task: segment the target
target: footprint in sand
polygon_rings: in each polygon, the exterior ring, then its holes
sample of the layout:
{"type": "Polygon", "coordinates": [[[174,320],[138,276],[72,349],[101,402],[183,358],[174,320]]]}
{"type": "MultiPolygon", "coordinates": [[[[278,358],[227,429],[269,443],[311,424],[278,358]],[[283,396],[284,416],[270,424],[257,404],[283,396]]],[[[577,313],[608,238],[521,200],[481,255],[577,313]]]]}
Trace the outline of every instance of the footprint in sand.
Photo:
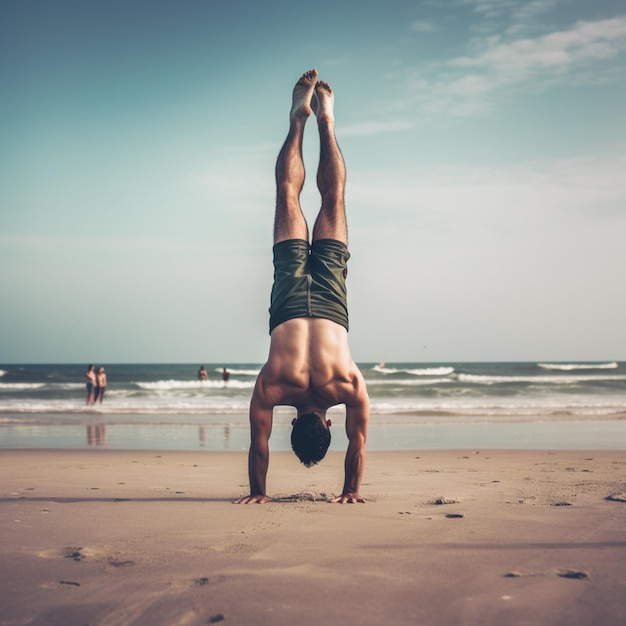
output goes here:
{"type": "Polygon", "coordinates": [[[227,576],[219,575],[218,576],[208,577],[204,577],[198,578],[194,580],[194,586],[198,587],[200,586],[215,585],[224,582],[227,576]]]}
{"type": "Polygon", "coordinates": [[[560,577],[572,579],[589,579],[590,575],[588,572],[575,570],[566,569],[557,571],[557,575],[560,577]]]}
{"type": "MultiPolygon", "coordinates": [[[[563,578],[576,579],[581,580],[590,578],[590,574],[588,572],[580,570],[564,569],[560,569],[556,571],[556,575],[563,578]]],[[[530,572],[512,571],[504,574],[504,577],[509,578],[536,577],[549,575],[545,572],[530,572]]]]}
{"type": "Polygon", "coordinates": [[[528,572],[512,571],[505,574],[504,577],[508,578],[512,578],[531,577],[545,576],[545,573],[541,572],[528,572]]]}
{"type": "Polygon", "coordinates": [[[428,503],[429,504],[439,505],[456,504],[460,502],[459,500],[452,498],[445,498],[441,497],[434,500],[428,503]]]}
{"type": "Polygon", "coordinates": [[[626,492],[621,492],[619,493],[612,494],[608,496],[607,496],[606,500],[612,501],[625,502],[626,502],[626,492]]]}
{"type": "Polygon", "coordinates": [[[69,547],[71,548],[66,548],[66,553],[63,558],[70,559],[77,561],[83,561],[86,557],[82,552],[83,548],[80,547],[76,548],[69,547]]]}
{"type": "Polygon", "coordinates": [[[114,559],[113,557],[109,557],[108,561],[108,565],[114,568],[119,568],[133,565],[136,563],[132,560],[126,560],[122,561],[114,559]]]}

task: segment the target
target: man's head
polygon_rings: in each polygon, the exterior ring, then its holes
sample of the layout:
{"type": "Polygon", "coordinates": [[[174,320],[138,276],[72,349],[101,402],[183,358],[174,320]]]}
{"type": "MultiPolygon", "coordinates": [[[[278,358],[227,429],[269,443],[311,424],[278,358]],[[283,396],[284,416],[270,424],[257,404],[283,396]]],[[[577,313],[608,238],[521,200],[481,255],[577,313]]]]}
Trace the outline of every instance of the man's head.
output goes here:
{"type": "Polygon", "coordinates": [[[331,441],[330,428],[330,420],[326,420],[314,413],[309,413],[298,416],[292,423],[293,427],[291,437],[292,448],[294,452],[306,467],[310,467],[316,464],[324,458],[331,441]]]}

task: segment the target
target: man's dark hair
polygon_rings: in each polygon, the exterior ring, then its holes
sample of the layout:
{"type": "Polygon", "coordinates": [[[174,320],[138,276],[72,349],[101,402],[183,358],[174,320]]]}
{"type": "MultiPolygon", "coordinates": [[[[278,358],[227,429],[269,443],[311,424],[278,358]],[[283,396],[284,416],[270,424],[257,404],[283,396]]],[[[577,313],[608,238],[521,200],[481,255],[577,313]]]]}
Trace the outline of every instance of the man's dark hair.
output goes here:
{"type": "Polygon", "coordinates": [[[316,464],[323,459],[330,444],[331,439],[330,430],[321,417],[314,413],[300,415],[295,422],[292,429],[291,438],[292,449],[299,459],[306,467],[310,467],[316,464]]]}

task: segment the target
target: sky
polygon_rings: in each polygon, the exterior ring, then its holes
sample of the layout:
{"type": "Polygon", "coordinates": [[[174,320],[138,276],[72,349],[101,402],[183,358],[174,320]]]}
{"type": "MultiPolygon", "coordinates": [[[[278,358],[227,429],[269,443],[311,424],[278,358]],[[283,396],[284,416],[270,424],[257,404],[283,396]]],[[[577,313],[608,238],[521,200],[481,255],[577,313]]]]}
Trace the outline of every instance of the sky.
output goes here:
{"type": "MultiPolygon", "coordinates": [[[[314,66],[335,91],[336,132],[348,170],[350,345],[356,362],[563,361],[626,361],[626,8],[621,0],[549,0],[319,0],[309,5],[285,0],[93,0],[5,0],[0,11],[0,363],[263,362],[267,356],[275,159],[287,132],[292,87],[301,74],[314,66]]],[[[306,182],[301,204],[311,225],[320,204],[314,178],[319,148],[313,119],[305,131],[306,182]]]]}

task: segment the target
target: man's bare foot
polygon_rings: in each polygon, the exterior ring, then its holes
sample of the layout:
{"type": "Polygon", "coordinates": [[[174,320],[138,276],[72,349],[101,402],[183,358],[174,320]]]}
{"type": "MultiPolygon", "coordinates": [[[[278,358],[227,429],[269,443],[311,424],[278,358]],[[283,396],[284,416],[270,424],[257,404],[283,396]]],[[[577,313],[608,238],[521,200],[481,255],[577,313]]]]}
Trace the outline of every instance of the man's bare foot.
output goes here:
{"type": "Polygon", "coordinates": [[[292,105],[290,113],[290,120],[299,119],[305,119],[311,114],[311,101],[317,81],[318,73],[317,69],[313,69],[304,73],[295,85],[292,96],[292,105]]]}
{"type": "Polygon", "coordinates": [[[328,83],[324,81],[318,81],[315,87],[315,96],[312,101],[312,106],[318,121],[334,122],[334,95],[332,89],[328,83]]]}

